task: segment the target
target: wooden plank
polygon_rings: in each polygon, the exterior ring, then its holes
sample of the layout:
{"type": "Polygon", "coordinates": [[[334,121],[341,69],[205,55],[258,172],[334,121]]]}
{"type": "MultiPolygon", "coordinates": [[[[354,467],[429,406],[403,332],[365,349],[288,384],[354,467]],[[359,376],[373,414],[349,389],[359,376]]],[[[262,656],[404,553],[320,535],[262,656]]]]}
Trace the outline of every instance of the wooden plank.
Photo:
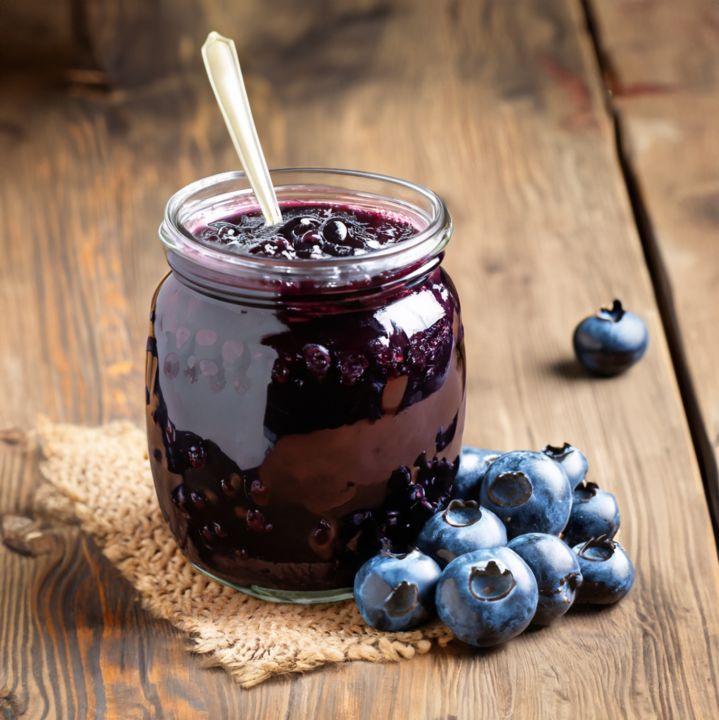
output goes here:
{"type": "Polygon", "coordinates": [[[719,223],[719,126],[716,120],[719,110],[719,7],[709,0],[692,0],[679,4],[670,2],[636,3],[617,1],[591,3],[602,57],[616,83],[610,86],[612,106],[619,121],[623,150],[642,213],[646,216],[645,241],[653,259],[653,271],[664,306],[665,315],[676,337],[674,355],[685,375],[683,390],[715,520],[719,524],[719,376],[714,359],[719,342],[719,246],[715,240],[719,223]]]}
{"type": "MultiPolygon", "coordinates": [[[[271,164],[345,165],[388,172],[429,184],[446,196],[458,226],[446,262],[463,298],[469,363],[468,442],[497,447],[536,446],[566,438],[588,450],[595,479],[617,492],[624,513],[623,538],[640,570],[636,589],[623,604],[603,612],[576,612],[549,631],[532,632],[494,653],[479,653],[457,646],[409,662],[385,666],[355,663],[240,692],[224,675],[185,653],[181,636],[137,609],[136,598],[87,539],[78,539],[74,529],[57,528],[64,550],[28,559],[0,550],[0,603],[1,633],[0,690],[31,717],[96,713],[110,717],[496,717],[710,717],[717,704],[718,570],[703,492],[653,295],[615,157],[583,18],[571,1],[399,2],[323,7],[322,33],[308,24],[298,37],[287,12],[271,25],[261,13],[245,29],[247,46],[272,48],[255,55],[249,87],[271,164]],[[571,330],[580,316],[615,295],[646,318],[652,334],[651,352],[630,374],[608,382],[585,378],[569,363],[571,330]]],[[[0,211],[3,221],[0,291],[6,335],[0,426],[30,427],[38,411],[57,419],[97,422],[113,417],[141,418],[141,369],[148,297],[165,268],[155,231],[164,201],[174,188],[200,175],[236,165],[208,89],[188,78],[106,95],[4,85],[0,94],[1,166],[0,211]]],[[[17,445],[3,448],[0,469],[0,512],[28,512],[34,472],[17,445]]]]}
{"type": "Polygon", "coordinates": [[[619,0],[586,0],[594,18],[600,35],[605,56],[605,68],[610,90],[616,96],[627,96],[684,91],[710,91],[719,87],[719,7],[714,0],[619,0]]]}
{"type": "Polygon", "coordinates": [[[719,96],[674,93],[671,98],[641,97],[617,104],[627,157],[631,165],[641,200],[651,220],[647,230],[669,316],[675,328],[679,363],[688,370],[686,393],[715,522],[719,522],[719,377],[715,357],[719,346],[719,245],[716,240],[719,229],[719,126],[716,121],[719,110],[719,96]]]}
{"type": "Polygon", "coordinates": [[[44,65],[56,65],[70,62],[77,52],[77,39],[73,31],[72,5],[70,0],[36,0],[31,3],[20,0],[4,0],[0,5],[0,57],[4,67],[13,66],[22,67],[44,65]]]}

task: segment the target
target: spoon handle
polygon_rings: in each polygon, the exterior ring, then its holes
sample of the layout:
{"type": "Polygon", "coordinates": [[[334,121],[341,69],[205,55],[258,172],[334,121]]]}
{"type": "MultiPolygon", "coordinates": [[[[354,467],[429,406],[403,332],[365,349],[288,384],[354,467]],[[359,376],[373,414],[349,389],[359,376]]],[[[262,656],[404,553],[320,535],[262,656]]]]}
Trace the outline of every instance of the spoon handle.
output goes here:
{"type": "Polygon", "coordinates": [[[238,156],[262,211],[266,226],[282,222],[282,216],[255,126],[240,66],[234,41],[213,31],[208,36],[202,48],[202,54],[208,77],[238,156]]]}

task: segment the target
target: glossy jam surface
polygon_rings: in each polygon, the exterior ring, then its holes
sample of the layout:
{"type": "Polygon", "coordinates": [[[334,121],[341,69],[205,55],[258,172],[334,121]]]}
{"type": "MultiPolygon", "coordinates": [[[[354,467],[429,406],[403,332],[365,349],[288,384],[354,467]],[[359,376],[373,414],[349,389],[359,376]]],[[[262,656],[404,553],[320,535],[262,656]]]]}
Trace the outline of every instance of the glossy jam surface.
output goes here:
{"type": "Polygon", "coordinates": [[[346,206],[288,203],[282,203],[283,223],[265,227],[263,218],[259,211],[237,215],[212,222],[195,233],[198,240],[207,245],[219,245],[232,252],[290,259],[303,258],[342,257],[363,255],[402,242],[416,233],[416,227],[401,219],[346,206]]]}
{"type": "Polygon", "coordinates": [[[354,302],[320,307],[315,303],[262,305],[212,297],[189,287],[173,272],[161,283],[153,302],[148,344],[146,401],[150,457],[161,508],[182,549],[197,565],[236,585],[308,591],[349,587],[359,565],[376,551],[385,538],[397,549],[410,547],[425,520],[447,501],[455,473],[463,429],[465,368],[458,300],[450,279],[437,267],[426,276],[391,293],[363,292],[354,302]]]}

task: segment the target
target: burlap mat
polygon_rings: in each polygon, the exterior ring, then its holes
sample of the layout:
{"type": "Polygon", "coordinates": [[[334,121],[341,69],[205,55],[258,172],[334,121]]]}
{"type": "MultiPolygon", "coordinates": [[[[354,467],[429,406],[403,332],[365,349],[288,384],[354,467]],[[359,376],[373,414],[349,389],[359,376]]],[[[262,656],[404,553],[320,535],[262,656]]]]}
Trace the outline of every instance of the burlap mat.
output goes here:
{"type": "Polygon", "coordinates": [[[209,664],[222,666],[242,687],[249,688],[279,674],[308,671],[326,664],[355,660],[375,662],[397,661],[428,652],[434,639],[444,646],[452,637],[437,621],[412,632],[380,633],[365,625],[352,601],[311,606],[265,603],[214,582],[195,571],[178,549],[163,520],[155,498],[144,433],[130,423],[115,423],[99,428],[44,424],[39,427],[38,436],[44,458],[41,469],[53,491],[41,493],[41,504],[52,513],[66,515],[70,509],[84,530],[94,536],[104,553],[137,590],[147,610],[168,621],[191,637],[191,650],[204,655],[209,664]]]}

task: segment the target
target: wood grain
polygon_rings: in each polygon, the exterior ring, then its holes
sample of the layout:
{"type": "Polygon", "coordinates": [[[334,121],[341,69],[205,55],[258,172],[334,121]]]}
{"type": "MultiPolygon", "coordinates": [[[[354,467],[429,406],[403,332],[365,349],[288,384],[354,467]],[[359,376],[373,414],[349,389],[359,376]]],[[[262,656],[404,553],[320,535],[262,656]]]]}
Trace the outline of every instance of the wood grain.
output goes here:
{"type": "Polygon", "coordinates": [[[616,96],[629,96],[693,91],[706,92],[719,87],[719,5],[713,0],[615,0],[586,0],[596,21],[601,38],[606,60],[605,70],[611,92],[616,96]]]}
{"type": "Polygon", "coordinates": [[[0,58],[4,67],[14,66],[19,67],[57,65],[71,62],[77,54],[77,38],[73,31],[72,0],[39,0],[29,3],[24,0],[3,0],[0,4],[0,58]]]}
{"type": "MultiPolygon", "coordinates": [[[[613,148],[612,131],[579,4],[568,0],[397,2],[316,3],[316,23],[295,25],[287,5],[273,15],[256,11],[241,26],[241,45],[267,48],[253,57],[249,90],[271,165],[338,165],[388,172],[428,184],[445,195],[458,228],[445,261],[463,298],[469,364],[468,443],[507,448],[570,440],[587,450],[595,479],[618,494],[624,517],[622,537],[640,570],[635,591],[615,609],[576,612],[549,631],[531,632],[495,652],[478,653],[458,646],[395,666],[354,663],[240,692],[221,672],[202,668],[173,629],[141,612],[135,596],[87,538],[68,527],[52,527],[58,548],[34,559],[1,548],[0,628],[0,709],[26,717],[333,717],[516,717],[520,718],[711,717],[718,704],[719,571],[704,496],[653,293],[613,148]],[[616,294],[647,319],[653,339],[649,354],[630,374],[607,382],[586,378],[571,363],[570,336],[576,320],[616,294]]],[[[181,183],[236,165],[205,82],[180,76],[142,87],[96,94],[83,87],[50,87],[39,78],[4,78],[0,90],[0,215],[3,219],[0,306],[5,321],[0,426],[32,427],[37,414],[90,423],[142,415],[142,362],[148,301],[165,268],[156,232],[164,201],[181,183]]],[[[0,447],[0,511],[27,515],[37,479],[34,456],[17,444],[0,447]]],[[[221,19],[219,4],[207,3],[208,12],[221,19]]]]}
{"type": "Polygon", "coordinates": [[[603,64],[609,69],[610,101],[620,129],[623,153],[640,214],[645,217],[644,238],[669,331],[673,334],[673,353],[682,379],[682,390],[700,459],[716,527],[719,527],[719,376],[715,361],[719,340],[719,246],[716,241],[719,224],[719,125],[716,120],[719,109],[719,6],[707,0],[690,0],[680,5],[666,1],[652,3],[592,2],[592,7],[603,64]]]}

